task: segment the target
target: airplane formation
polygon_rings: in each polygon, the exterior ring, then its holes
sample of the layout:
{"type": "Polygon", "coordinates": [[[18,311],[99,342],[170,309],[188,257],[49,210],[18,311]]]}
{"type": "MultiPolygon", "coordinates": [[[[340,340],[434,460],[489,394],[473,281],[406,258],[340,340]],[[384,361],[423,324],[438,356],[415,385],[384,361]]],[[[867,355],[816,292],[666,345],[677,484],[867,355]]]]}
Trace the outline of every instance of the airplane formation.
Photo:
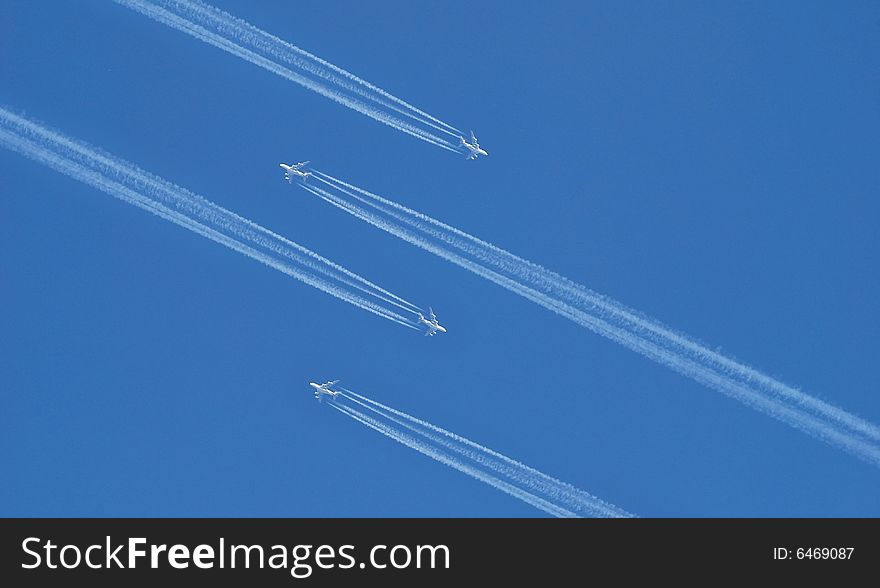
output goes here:
{"type": "MultiPolygon", "coordinates": [[[[59,171],[299,279],[319,289],[410,328],[422,328],[425,338],[448,332],[429,306],[427,317],[414,306],[308,250],[174,184],[110,158],[29,121],[0,107],[0,145],[43,163],[52,162],[59,171]],[[381,312],[382,308],[335,290],[336,281],[358,289],[398,307],[398,311],[381,312]],[[298,259],[303,252],[312,256],[304,265],[328,278],[307,278],[298,273],[298,259]],[[252,244],[274,250],[278,256],[265,255],[252,244]]],[[[663,326],[647,316],[634,321],[632,312],[584,288],[585,295],[569,305],[563,316],[691,379],[723,393],[874,464],[879,463],[877,446],[871,438],[876,426],[735,361],[663,326]]],[[[468,140],[461,131],[422,112],[349,73],[225,13],[197,1],[117,0],[137,11],[327,97],[343,105],[405,133],[461,155],[468,161],[489,156],[471,129],[468,140]],[[448,135],[450,140],[420,129],[388,112],[379,114],[371,102],[412,118],[448,135]],[[214,22],[217,30],[205,32],[198,20],[214,22]],[[316,81],[294,72],[296,68],[312,74],[316,81]],[[163,4],[155,9],[143,5],[163,4]],[[342,89],[353,95],[343,97],[342,89]]],[[[486,254],[479,264],[449,256],[445,259],[482,276],[557,313],[563,301],[557,290],[577,287],[560,276],[470,236],[478,252],[498,253],[497,259],[486,254]],[[504,267],[512,258],[527,278],[498,281],[482,272],[504,267]]],[[[315,194],[315,182],[327,180],[319,171],[307,171],[308,160],[295,163],[279,163],[289,184],[296,180],[315,194]]],[[[335,389],[340,379],[322,383],[308,382],[316,400],[340,407],[342,398],[353,399],[359,396],[348,389],[335,389]]],[[[442,251],[422,245],[421,235],[433,236],[433,228],[412,231],[420,237],[410,239],[390,224],[382,229],[444,258],[442,251]]],[[[401,212],[399,222],[426,216],[392,203],[401,212]]],[[[442,226],[441,235],[459,235],[463,232],[428,218],[430,227],[442,226]]],[[[496,486],[511,495],[509,486],[496,486]]],[[[401,442],[405,438],[384,433],[401,442]]],[[[501,465],[509,471],[509,461],[501,465]]]]}

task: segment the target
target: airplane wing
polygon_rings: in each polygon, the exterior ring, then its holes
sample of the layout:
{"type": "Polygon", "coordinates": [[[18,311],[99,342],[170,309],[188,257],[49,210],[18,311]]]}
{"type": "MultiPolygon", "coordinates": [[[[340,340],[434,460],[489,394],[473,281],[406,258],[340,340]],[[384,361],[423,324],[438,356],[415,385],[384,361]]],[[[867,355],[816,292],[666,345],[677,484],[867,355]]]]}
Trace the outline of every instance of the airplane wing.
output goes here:
{"type": "Polygon", "coordinates": [[[311,162],[309,161],[305,161],[297,164],[296,165],[297,168],[301,167],[311,162]]]}
{"type": "Polygon", "coordinates": [[[433,322],[437,321],[437,318],[435,314],[431,308],[429,307],[430,320],[433,322]]]}
{"type": "Polygon", "coordinates": [[[322,385],[322,387],[327,387],[332,386],[338,383],[341,380],[333,380],[335,381],[330,381],[322,385]]]}

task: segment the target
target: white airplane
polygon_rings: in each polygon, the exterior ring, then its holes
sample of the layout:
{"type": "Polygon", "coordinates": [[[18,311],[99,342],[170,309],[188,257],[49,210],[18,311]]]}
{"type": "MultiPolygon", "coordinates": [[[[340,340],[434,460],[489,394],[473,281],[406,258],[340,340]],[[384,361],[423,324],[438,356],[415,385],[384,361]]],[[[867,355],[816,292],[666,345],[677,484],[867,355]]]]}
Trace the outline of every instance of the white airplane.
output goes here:
{"type": "Polygon", "coordinates": [[[464,137],[460,137],[460,147],[466,148],[469,152],[466,158],[468,160],[476,159],[478,155],[487,156],[488,153],[485,149],[481,148],[472,130],[471,133],[471,142],[468,142],[464,137]]]}
{"type": "Polygon", "coordinates": [[[278,165],[285,170],[284,179],[291,183],[294,177],[301,178],[305,181],[311,174],[310,172],[302,171],[302,167],[309,163],[309,161],[302,162],[289,165],[284,163],[278,165]]]}
{"type": "Polygon", "coordinates": [[[308,384],[315,389],[315,397],[320,403],[324,395],[328,396],[331,400],[336,398],[341,393],[338,391],[331,390],[331,386],[336,384],[341,380],[336,380],[334,381],[330,381],[323,384],[318,384],[311,382],[308,384]]]}
{"type": "Polygon", "coordinates": [[[433,336],[438,332],[446,333],[447,329],[439,324],[438,320],[432,309],[429,307],[430,318],[428,320],[419,312],[419,323],[425,325],[427,329],[424,336],[433,336]]]}

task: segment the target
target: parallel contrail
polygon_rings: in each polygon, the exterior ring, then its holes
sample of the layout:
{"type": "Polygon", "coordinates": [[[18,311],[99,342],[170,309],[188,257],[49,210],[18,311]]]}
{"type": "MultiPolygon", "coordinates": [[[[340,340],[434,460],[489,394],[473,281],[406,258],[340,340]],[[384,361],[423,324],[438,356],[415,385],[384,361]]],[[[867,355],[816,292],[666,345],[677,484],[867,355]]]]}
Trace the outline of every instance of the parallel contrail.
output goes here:
{"type": "Polygon", "coordinates": [[[561,517],[632,517],[633,515],[586,492],[441,428],[344,389],[339,397],[328,404],[341,412],[405,445],[507,493],[554,516],[561,517]],[[348,403],[358,404],[357,408],[348,403]]]}
{"type": "Polygon", "coordinates": [[[377,315],[412,329],[418,329],[412,317],[419,311],[416,306],[321,256],[183,188],[145,171],[130,163],[28,120],[0,107],[0,145],[46,165],[53,169],[228,247],[336,297],[377,315]]]}
{"type": "Polygon", "coordinates": [[[207,4],[194,0],[174,2],[174,11],[214,31],[222,30],[234,37],[240,44],[252,47],[263,53],[323,79],[358,95],[457,138],[463,132],[457,129],[347,71],[281,39],[245,21],[207,4]]]}
{"type": "Polygon", "coordinates": [[[327,190],[314,185],[302,187],[333,205],[360,219],[479,275],[661,364],[862,459],[880,467],[880,428],[848,412],[802,392],[717,352],[653,319],[535,264],[425,215],[321,172],[314,170],[314,177],[325,184],[327,190]]]}
{"type": "Polygon", "coordinates": [[[417,438],[399,432],[351,408],[338,405],[331,403],[331,407],[402,444],[455,469],[525,502],[554,516],[561,518],[572,518],[576,516],[573,512],[560,508],[520,490],[514,486],[490,475],[485,474],[478,469],[451,458],[427,444],[420,442],[417,438]]]}
{"type": "Polygon", "coordinates": [[[569,484],[547,475],[506,456],[442,428],[380,403],[347,389],[342,389],[343,396],[383,418],[448,450],[454,452],[507,479],[534,494],[545,497],[579,515],[605,517],[633,516],[619,508],[569,484]]]}
{"type": "Polygon", "coordinates": [[[354,75],[276,37],[230,14],[197,0],[113,0],[124,6],[287,79],[347,107],[403,132],[444,149],[458,153],[457,144],[441,137],[420,125],[457,138],[462,132],[354,75]]]}

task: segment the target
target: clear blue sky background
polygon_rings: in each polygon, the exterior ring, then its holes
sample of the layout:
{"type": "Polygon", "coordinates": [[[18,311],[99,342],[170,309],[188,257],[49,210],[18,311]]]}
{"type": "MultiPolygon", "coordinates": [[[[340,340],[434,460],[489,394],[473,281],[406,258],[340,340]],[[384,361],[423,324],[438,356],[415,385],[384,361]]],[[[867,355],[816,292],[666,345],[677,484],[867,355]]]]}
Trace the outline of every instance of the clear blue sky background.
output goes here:
{"type": "Polygon", "coordinates": [[[422,306],[432,305],[451,332],[431,339],[386,322],[10,152],[0,150],[0,515],[537,516],[539,511],[411,451],[314,402],[306,382],[338,378],[355,390],[455,431],[643,516],[880,516],[880,471],[646,360],[465,271],[358,222],[282,181],[278,161],[310,159],[321,169],[430,214],[616,298],[818,397],[880,423],[876,376],[880,283],[877,266],[880,9],[876,2],[551,2],[513,7],[507,2],[216,2],[229,11],[368,80],[460,128],[473,128],[491,155],[474,163],[432,147],[110,2],[13,2],[0,7],[0,103],[116,154],[284,234],[422,306]]]}

